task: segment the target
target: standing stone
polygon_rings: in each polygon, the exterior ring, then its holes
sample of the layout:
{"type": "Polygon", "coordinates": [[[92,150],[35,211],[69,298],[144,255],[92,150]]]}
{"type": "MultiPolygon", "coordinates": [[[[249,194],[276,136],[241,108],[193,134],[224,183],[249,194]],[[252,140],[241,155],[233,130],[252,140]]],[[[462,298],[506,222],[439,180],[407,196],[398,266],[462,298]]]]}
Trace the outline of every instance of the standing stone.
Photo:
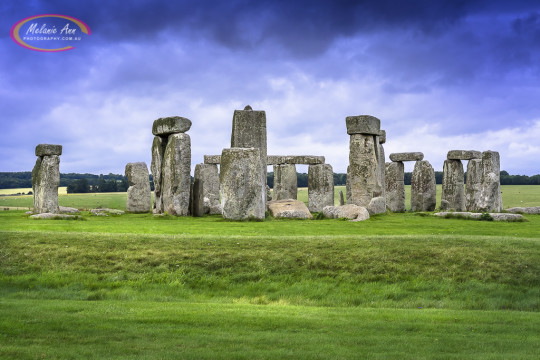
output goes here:
{"type": "Polygon", "coordinates": [[[231,140],[231,148],[260,148],[260,156],[263,166],[261,170],[263,174],[264,183],[266,184],[266,179],[267,169],[266,165],[267,161],[267,139],[266,116],[265,111],[258,111],[252,110],[251,106],[247,105],[243,110],[234,110],[231,140]]]}
{"type": "Polygon", "coordinates": [[[482,159],[472,159],[468,161],[467,170],[465,190],[465,203],[467,211],[474,212],[478,211],[477,203],[479,198],[482,185],[482,159]]]}
{"type": "Polygon", "coordinates": [[[396,162],[389,162],[385,164],[386,170],[385,169],[386,187],[386,206],[393,212],[403,212],[406,210],[405,201],[404,169],[404,164],[400,161],[396,162]]]}
{"type": "Polygon", "coordinates": [[[334,187],[333,170],[331,164],[320,164],[318,165],[309,165],[308,170],[308,207],[311,212],[321,212],[325,206],[334,206],[334,187]]]}
{"type": "Polygon", "coordinates": [[[465,211],[464,181],[464,177],[463,166],[460,160],[445,160],[443,168],[442,191],[441,198],[441,210],[465,211]]]}
{"type": "Polygon", "coordinates": [[[164,155],[167,143],[167,138],[163,138],[159,136],[155,136],[153,141],[152,148],[152,153],[151,170],[153,178],[154,188],[154,193],[153,214],[159,214],[164,212],[163,204],[162,191],[162,167],[164,155]]]}
{"type": "Polygon", "coordinates": [[[127,206],[126,211],[134,213],[145,213],[151,211],[151,192],[149,180],[149,172],[146,163],[142,162],[138,162],[134,163],[128,163],[125,168],[125,174],[130,185],[127,191],[127,206]]]}
{"type": "Polygon", "coordinates": [[[346,197],[347,203],[350,203],[351,199],[351,195],[350,182],[351,182],[350,177],[350,165],[347,166],[346,183],[346,197]]]}
{"type": "Polygon", "coordinates": [[[59,155],[61,155],[62,149],[61,145],[40,144],[36,148],[36,154],[39,156],[32,171],[32,183],[34,202],[34,213],[40,214],[43,213],[51,213],[55,214],[59,213],[58,198],[58,188],[60,181],[59,165],[60,161],[59,155]]]}
{"type": "Polygon", "coordinates": [[[202,184],[202,192],[204,207],[203,212],[206,214],[221,214],[221,207],[219,197],[219,177],[217,165],[213,164],[198,164],[195,166],[194,177],[194,184],[198,179],[202,184]]]}
{"type": "Polygon", "coordinates": [[[266,195],[265,186],[265,182],[263,178],[263,163],[260,154],[259,148],[232,148],[223,150],[221,158],[220,179],[220,186],[222,210],[224,219],[236,220],[257,219],[262,220],[265,216],[265,199],[266,195]]]}
{"type": "Polygon", "coordinates": [[[492,151],[486,151],[482,153],[482,180],[480,192],[476,206],[478,211],[485,212],[499,212],[503,209],[500,186],[500,157],[498,152],[492,151]]]}
{"type": "Polygon", "coordinates": [[[378,159],[377,153],[378,146],[375,142],[375,136],[371,135],[357,134],[352,134],[350,138],[349,166],[348,181],[351,195],[347,202],[353,204],[363,207],[367,207],[373,197],[381,196],[382,190],[379,182],[378,159]]]}
{"type": "Polygon", "coordinates": [[[293,164],[282,164],[273,166],[274,172],[274,192],[273,199],[274,201],[281,200],[292,199],[297,200],[297,181],[296,166],[293,164]]]}
{"type": "Polygon", "coordinates": [[[164,155],[162,167],[162,186],[163,210],[172,215],[181,216],[185,216],[189,215],[190,194],[191,179],[190,175],[191,159],[191,150],[190,135],[183,133],[169,135],[164,155]]]}
{"type": "MultiPolygon", "coordinates": [[[[379,135],[379,140],[377,156],[378,162],[378,179],[381,189],[382,196],[385,197],[386,187],[385,182],[386,184],[385,173],[385,154],[382,139],[379,135]]],[[[384,132],[384,136],[386,136],[384,130],[380,131],[384,132]]]]}
{"type": "Polygon", "coordinates": [[[436,188],[435,173],[433,168],[427,160],[416,161],[412,175],[411,184],[411,211],[433,211],[436,206],[436,188]]]}
{"type": "Polygon", "coordinates": [[[343,191],[340,190],[339,195],[339,206],[341,206],[345,205],[345,201],[343,191]]]}
{"type": "Polygon", "coordinates": [[[194,217],[200,217],[204,216],[205,212],[204,199],[203,192],[204,194],[204,184],[201,178],[194,178],[194,181],[192,185],[192,204],[191,215],[194,217]]]}

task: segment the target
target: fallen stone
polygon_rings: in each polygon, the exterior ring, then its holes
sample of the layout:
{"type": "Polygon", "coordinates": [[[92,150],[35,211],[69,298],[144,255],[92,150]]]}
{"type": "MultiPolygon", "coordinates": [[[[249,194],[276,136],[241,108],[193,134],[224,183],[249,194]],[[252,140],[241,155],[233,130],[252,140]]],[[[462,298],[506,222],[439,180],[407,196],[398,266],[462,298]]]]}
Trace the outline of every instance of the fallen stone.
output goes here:
{"type": "Polygon", "coordinates": [[[72,215],[53,213],[39,213],[41,214],[31,215],[30,218],[33,219],[47,219],[54,220],[59,219],[57,220],[73,219],[77,219],[80,217],[76,215],[72,215]]]}
{"type": "Polygon", "coordinates": [[[464,175],[463,166],[460,160],[445,160],[443,167],[442,192],[441,199],[441,210],[446,210],[463,211],[467,208],[465,206],[464,183],[464,175]]]}
{"type": "MultiPolygon", "coordinates": [[[[434,216],[442,217],[447,218],[461,218],[475,220],[480,220],[484,215],[483,213],[463,212],[439,212],[434,214],[434,216]]],[[[523,216],[519,214],[497,213],[488,213],[494,221],[499,221],[510,222],[521,221],[523,220],[523,216]]]]}
{"type": "Polygon", "coordinates": [[[265,188],[266,182],[264,181],[262,169],[263,165],[258,148],[232,148],[223,150],[221,158],[220,179],[220,188],[223,219],[238,220],[257,219],[262,220],[265,216],[265,203],[266,193],[265,188]]]}
{"type": "Polygon", "coordinates": [[[331,164],[320,164],[316,165],[310,165],[308,168],[308,209],[313,212],[321,212],[325,206],[334,206],[334,185],[333,170],[331,164]]]}
{"type": "Polygon", "coordinates": [[[535,214],[540,214],[540,206],[536,206],[538,207],[514,207],[506,209],[507,212],[513,213],[532,214],[537,215],[535,214]]]}
{"type": "Polygon", "coordinates": [[[477,159],[481,159],[482,156],[480,151],[470,150],[450,150],[447,155],[447,159],[450,160],[466,160],[477,159]]]}
{"type": "Polygon", "coordinates": [[[191,146],[190,135],[183,133],[169,135],[167,144],[164,155],[162,170],[162,188],[163,210],[171,215],[180,216],[187,216],[189,214],[191,179],[191,146]]]}
{"type": "Polygon", "coordinates": [[[360,115],[358,116],[350,116],[346,117],[347,134],[351,135],[356,134],[367,134],[379,136],[380,132],[380,120],[374,116],[366,115],[360,115]]]}
{"type": "Polygon", "coordinates": [[[383,213],[387,212],[386,211],[386,202],[384,197],[374,197],[370,202],[367,208],[368,211],[370,215],[373,215],[383,213]]]}
{"type": "Polygon", "coordinates": [[[323,209],[323,213],[325,217],[330,218],[344,218],[354,220],[361,221],[369,219],[369,212],[365,207],[361,207],[353,204],[347,204],[343,206],[328,206],[323,209]]]}
{"type": "Polygon", "coordinates": [[[126,208],[128,212],[137,213],[143,213],[150,212],[152,207],[151,198],[151,190],[149,180],[149,172],[146,163],[142,162],[136,162],[134,163],[128,163],[125,168],[125,174],[130,185],[127,191],[127,204],[126,208]]]}
{"type": "Polygon", "coordinates": [[[436,190],[435,173],[433,168],[429,162],[425,160],[416,162],[412,175],[411,182],[411,210],[415,212],[418,211],[434,211],[436,204],[436,190]]]}
{"type": "Polygon", "coordinates": [[[62,145],[46,144],[40,144],[36,146],[35,151],[35,155],[41,157],[43,156],[56,155],[60,156],[62,153],[62,145]]]}
{"type": "Polygon", "coordinates": [[[267,203],[267,207],[271,214],[275,218],[305,219],[313,219],[313,217],[304,203],[301,201],[289,199],[290,200],[279,200],[271,201],[267,203]]]}
{"type": "Polygon", "coordinates": [[[406,152],[402,153],[393,153],[389,155],[390,160],[394,162],[402,161],[419,161],[423,160],[424,156],[425,155],[421,152],[406,152]]]}
{"type": "Polygon", "coordinates": [[[386,170],[385,169],[386,201],[386,205],[391,212],[403,212],[406,210],[405,201],[404,169],[404,163],[399,161],[397,162],[389,162],[385,164],[386,170]]]}
{"type": "Polygon", "coordinates": [[[184,133],[188,131],[193,123],[189,119],[177,116],[170,117],[160,118],[154,121],[152,128],[152,133],[157,136],[167,136],[171,134],[180,133],[184,133]]]}
{"type": "Polygon", "coordinates": [[[125,214],[125,212],[121,210],[106,208],[99,208],[95,209],[91,209],[90,211],[93,215],[102,216],[110,214],[115,215],[121,215],[125,214]]]}
{"type": "Polygon", "coordinates": [[[273,166],[274,174],[273,201],[274,200],[297,199],[297,179],[296,166],[293,164],[281,164],[273,166]]]}
{"type": "Polygon", "coordinates": [[[65,214],[80,214],[80,212],[78,209],[71,207],[69,207],[59,206],[59,212],[65,214]]]}

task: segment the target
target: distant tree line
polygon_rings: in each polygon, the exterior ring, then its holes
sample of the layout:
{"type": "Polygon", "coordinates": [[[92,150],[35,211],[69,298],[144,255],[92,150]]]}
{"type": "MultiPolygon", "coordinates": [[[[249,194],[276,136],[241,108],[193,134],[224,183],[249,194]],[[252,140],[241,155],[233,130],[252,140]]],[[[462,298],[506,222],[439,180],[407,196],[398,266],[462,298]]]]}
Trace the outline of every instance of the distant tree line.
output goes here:
{"type": "MultiPolygon", "coordinates": [[[[60,173],[60,187],[66,186],[68,193],[110,192],[126,192],[129,185],[126,177],[118,174],[98,175],[92,174],[68,173],[64,174],[60,173]]],[[[31,172],[0,172],[0,189],[21,188],[32,188],[31,172]]],[[[506,171],[502,170],[500,174],[501,185],[540,185],[540,174],[532,176],[520,175],[511,175],[506,171]]],[[[308,174],[302,173],[297,173],[297,183],[298,187],[308,187],[308,174]]],[[[346,173],[334,173],[334,184],[337,186],[346,184],[346,173]]],[[[406,185],[410,185],[411,181],[412,173],[406,172],[404,175],[404,181],[406,185]]],[[[267,173],[267,183],[273,189],[273,172],[267,173]]],[[[437,184],[441,184],[443,173],[437,171],[435,174],[437,184]]],[[[152,174],[149,178],[152,191],[153,189],[152,174]]]]}

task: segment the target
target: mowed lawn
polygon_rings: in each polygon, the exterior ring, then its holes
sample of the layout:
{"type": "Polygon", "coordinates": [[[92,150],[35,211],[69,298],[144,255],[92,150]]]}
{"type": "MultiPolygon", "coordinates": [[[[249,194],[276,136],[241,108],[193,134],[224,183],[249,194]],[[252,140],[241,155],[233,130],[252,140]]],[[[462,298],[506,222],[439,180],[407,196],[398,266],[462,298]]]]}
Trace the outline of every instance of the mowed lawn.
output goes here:
{"type": "MultiPolygon", "coordinates": [[[[96,217],[84,211],[82,220],[31,220],[21,211],[0,211],[0,359],[408,359],[537,359],[540,347],[540,215],[526,215],[527,222],[505,223],[435,218],[421,213],[381,214],[359,223],[337,220],[294,221],[268,219],[262,222],[229,222],[216,215],[199,218],[154,217],[148,214],[96,217]]],[[[98,206],[125,209],[125,193],[60,196],[60,204],[85,209],[98,206]]],[[[502,186],[504,206],[540,206],[540,186],[502,186]]],[[[0,207],[31,205],[32,196],[0,197],[0,207]]]]}

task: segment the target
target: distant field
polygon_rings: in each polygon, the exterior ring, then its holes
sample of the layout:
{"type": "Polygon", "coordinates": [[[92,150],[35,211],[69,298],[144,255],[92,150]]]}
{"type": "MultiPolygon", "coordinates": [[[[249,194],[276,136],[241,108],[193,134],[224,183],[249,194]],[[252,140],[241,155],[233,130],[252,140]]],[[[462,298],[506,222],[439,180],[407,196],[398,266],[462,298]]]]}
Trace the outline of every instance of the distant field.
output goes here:
{"type": "MultiPolygon", "coordinates": [[[[32,188],[16,188],[14,189],[0,189],[0,195],[4,195],[23,194],[28,194],[31,190],[32,192],[32,188]]],[[[59,187],[58,191],[59,195],[67,194],[67,187],[59,187]]]]}

